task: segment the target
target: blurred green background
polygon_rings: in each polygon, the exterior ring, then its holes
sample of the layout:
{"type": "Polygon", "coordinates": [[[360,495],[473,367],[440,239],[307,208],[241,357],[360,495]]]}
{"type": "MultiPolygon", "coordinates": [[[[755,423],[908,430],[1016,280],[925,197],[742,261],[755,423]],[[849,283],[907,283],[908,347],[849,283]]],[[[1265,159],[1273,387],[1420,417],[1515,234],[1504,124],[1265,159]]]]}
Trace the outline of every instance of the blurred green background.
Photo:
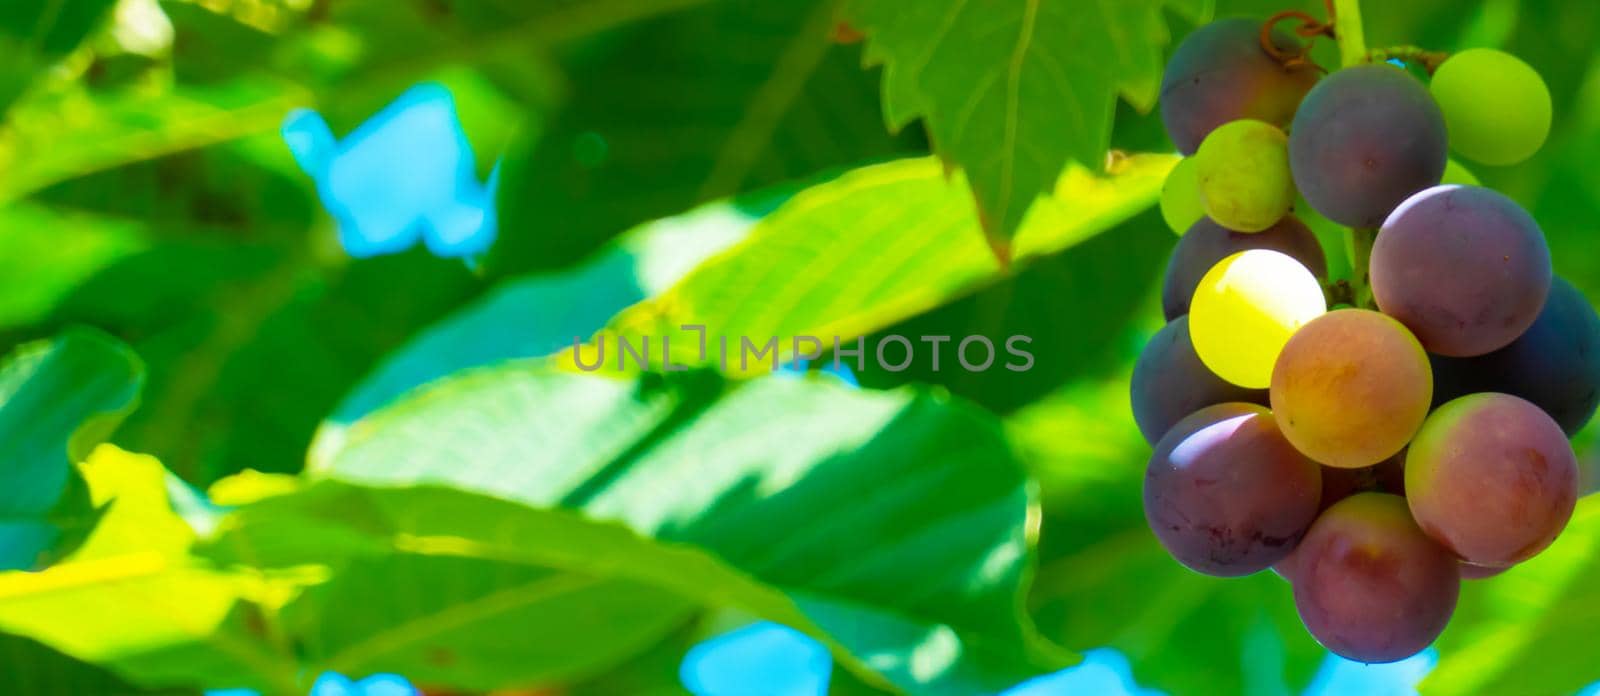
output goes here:
{"type": "MultiPolygon", "coordinates": [[[[555,352],[573,331],[591,332],[629,303],[646,300],[611,323],[620,333],[695,318],[726,319],[723,332],[786,335],[800,329],[856,335],[1031,335],[1037,364],[1030,373],[866,369],[856,376],[869,391],[907,386],[961,398],[996,424],[1038,498],[1036,572],[1023,604],[1043,637],[1074,651],[1109,645],[1127,654],[1140,683],[1174,693],[1290,693],[1304,686],[1324,654],[1299,627],[1285,584],[1271,574],[1227,581],[1193,575],[1166,557],[1145,528],[1138,495],[1147,448],[1128,414],[1126,382],[1139,346],[1159,327],[1158,276],[1174,239],[1152,207],[1166,159],[1133,157],[1103,181],[1076,166],[1021,226],[1014,267],[994,267],[963,179],[945,180],[916,108],[885,101],[883,83],[898,67],[863,67],[865,44],[840,41],[839,23],[880,3],[800,0],[9,0],[0,6],[0,339],[3,350],[86,324],[127,342],[147,367],[142,400],[110,441],[153,457],[197,489],[245,470],[292,474],[344,443],[344,428],[411,387],[463,367],[555,352]],[[500,163],[499,240],[475,265],[414,250],[358,261],[344,254],[312,181],[297,168],[277,130],[291,108],[315,107],[342,137],[412,85],[429,80],[449,88],[476,154],[480,178],[500,163]]],[[[1540,155],[1512,168],[1473,168],[1482,181],[1529,207],[1544,228],[1559,273],[1600,299],[1600,170],[1600,4],[1585,1],[1422,0],[1365,3],[1370,46],[1503,47],[1539,69],[1555,98],[1555,129],[1540,155]]],[[[1600,676],[1593,625],[1600,619],[1600,520],[1584,507],[1561,542],[1534,562],[1466,589],[1425,693],[1569,693],[1600,676]]],[[[1110,9],[1073,20],[1089,35],[1143,32],[1160,52],[1207,16],[1264,15],[1288,5],[1319,13],[1321,2],[1218,0],[1147,4],[1159,23],[1122,26],[1110,9]]],[[[1158,118],[1118,99],[1109,146],[1127,153],[1170,153],[1158,118]]],[[[625,654],[573,683],[652,670],[721,618],[681,629],[684,634],[625,654]]],[[[930,70],[922,84],[931,94],[972,92],[972,76],[930,70]]],[[[1073,139],[1072,122],[1044,100],[1023,106],[1073,139]]],[[[877,689],[838,669],[839,688],[877,689]]],[[[1575,443],[1588,464],[1592,435],[1575,443]]],[[[635,690],[599,681],[598,693],[635,690]]]]}

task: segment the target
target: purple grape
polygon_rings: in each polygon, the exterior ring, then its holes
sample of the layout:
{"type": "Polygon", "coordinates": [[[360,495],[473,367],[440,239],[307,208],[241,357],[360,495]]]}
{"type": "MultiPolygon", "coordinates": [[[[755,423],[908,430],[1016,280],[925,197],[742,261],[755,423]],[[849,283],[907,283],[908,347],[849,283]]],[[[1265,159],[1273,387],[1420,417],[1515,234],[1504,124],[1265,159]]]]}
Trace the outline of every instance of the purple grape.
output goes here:
{"type": "Polygon", "coordinates": [[[1438,186],[1421,192],[1403,202],[1384,223],[1372,250],[1370,272],[1372,293],[1380,309],[1407,326],[1429,352],[1454,357],[1476,356],[1507,346],[1533,324],[1545,302],[1552,279],[1550,254],[1537,223],[1518,204],[1490,189],[1467,186],[1438,186]]]}
{"type": "Polygon", "coordinates": [[[1463,580],[1479,580],[1488,579],[1497,576],[1511,568],[1509,567],[1496,567],[1480,566],[1464,562],[1459,565],[1460,575],[1463,580]]]}
{"type": "Polygon", "coordinates": [[[1217,376],[1200,361],[1190,341],[1187,316],[1180,316],[1162,329],[1147,343],[1135,366],[1131,380],[1130,393],[1134,419],[1148,443],[1155,445],[1171,427],[1188,415],[1205,407],[1226,402],[1244,402],[1264,404],[1267,397],[1267,390],[1251,390],[1231,384],[1217,376]]]}
{"type": "Polygon", "coordinates": [[[1290,127],[1290,165],[1296,186],[1313,208],[1329,219],[1349,227],[1377,228],[1395,207],[1412,194],[1439,183],[1447,162],[1446,130],[1442,115],[1426,87],[1403,71],[1387,65],[1361,65],[1338,71],[1321,82],[1306,96],[1290,127]]]}
{"type": "Polygon", "coordinates": [[[1243,576],[1272,566],[1292,551],[1316,516],[1321,487],[1319,466],[1294,449],[1280,433],[1270,411],[1255,404],[1229,403],[1203,408],[1174,425],[1158,443],[1147,467],[1144,489],[1144,507],[1149,526],[1172,557],[1195,571],[1218,576],[1243,576]]]}
{"type": "Polygon", "coordinates": [[[1600,317],[1582,293],[1561,277],[1554,277],[1544,306],[1532,325],[1508,346],[1484,355],[1470,358],[1431,357],[1436,379],[1435,405],[1475,392],[1499,392],[1515,395],[1534,403],[1552,417],[1569,437],[1575,435],[1591,418],[1600,404],[1600,317]]]}
{"type": "Polygon", "coordinates": [[[1314,233],[1293,215],[1284,218],[1268,229],[1253,234],[1231,231],[1204,217],[1192,225],[1175,246],[1169,259],[1164,278],[1162,296],[1164,313],[1169,321],[1188,313],[1191,298],[1201,279],[1217,262],[1235,253],[1249,249],[1267,249],[1282,252],[1298,260],[1320,279],[1327,276],[1326,259],[1323,250],[1314,233]]]}
{"type": "Polygon", "coordinates": [[[1335,504],[1322,514],[1308,532],[1286,570],[1293,585],[1296,606],[1307,629],[1325,648],[1347,659],[1370,663],[1393,662],[1413,655],[1427,647],[1442,632],[1453,613],[1461,585],[1457,559],[1421,531],[1407,511],[1405,499],[1388,493],[1359,493],[1335,504]]]}
{"type": "MultiPolygon", "coordinates": [[[[1160,114],[1169,136],[1182,154],[1193,154],[1207,135],[1216,127],[1240,119],[1256,119],[1282,128],[1290,122],[1300,101],[1321,75],[1311,64],[1287,68],[1265,52],[1260,43],[1261,21],[1244,18],[1219,20],[1196,30],[1179,43],[1166,67],[1161,81],[1160,114]]],[[[1299,53],[1300,45],[1286,33],[1273,31],[1274,44],[1290,53],[1299,53]]]]}

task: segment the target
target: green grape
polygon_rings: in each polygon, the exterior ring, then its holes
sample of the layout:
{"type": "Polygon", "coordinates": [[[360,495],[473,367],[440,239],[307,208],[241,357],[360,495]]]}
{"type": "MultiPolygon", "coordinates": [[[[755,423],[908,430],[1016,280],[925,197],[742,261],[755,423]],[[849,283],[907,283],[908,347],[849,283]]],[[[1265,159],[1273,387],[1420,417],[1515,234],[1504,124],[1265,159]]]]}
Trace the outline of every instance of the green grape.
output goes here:
{"type": "Polygon", "coordinates": [[[1221,378],[1239,386],[1255,389],[1268,388],[1278,355],[1296,329],[1327,311],[1321,286],[1311,272],[1294,258],[1276,251],[1257,249],[1239,252],[1220,261],[1201,279],[1190,304],[1190,337],[1199,359],[1221,378]]]}
{"type": "Polygon", "coordinates": [[[1287,136],[1279,129],[1264,122],[1246,119],[1224,124],[1207,136],[1194,157],[1200,197],[1206,215],[1224,227],[1239,232],[1257,232],[1267,229],[1287,215],[1296,199],[1288,157],[1287,136]]]}
{"type": "Polygon", "coordinates": [[[1480,180],[1468,169],[1453,159],[1449,159],[1447,163],[1440,185],[1456,185],[1481,186],[1480,180]]]}
{"type": "Polygon", "coordinates": [[[1181,236],[1196,222],[1205,216],[1205,212],[1199,196],[1197,175],[1195,168],[1195,158],[1189,157],[1181,160],[1169,173],[1162,188],[1160,202],[1160,209],[1165,222],[1174,233],[1181,236]]]}
{"type": "Polygon", "coordinates": [[[1535,70],[1515,56],[1494,49],[1471,49],[1454,55],[1445,61],[1434,74],[1430,89],[1445,118],[1451,145],[1465,157],[1490,165],[1509,165],[1523,161],[1536,152],[1548,136],[1552,118],[1551,96],[1545,83],[1535,70]]]}

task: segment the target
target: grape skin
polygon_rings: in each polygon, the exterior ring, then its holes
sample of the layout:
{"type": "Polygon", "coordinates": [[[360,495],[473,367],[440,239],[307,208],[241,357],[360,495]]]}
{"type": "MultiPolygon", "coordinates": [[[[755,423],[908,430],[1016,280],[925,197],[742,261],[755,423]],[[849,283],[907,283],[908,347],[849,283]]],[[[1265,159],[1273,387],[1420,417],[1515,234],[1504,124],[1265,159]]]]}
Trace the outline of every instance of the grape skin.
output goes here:
{"type": "Polygon", "coordinates": [[[1180,160],[1169,173],[1163,184],[1160,201],[1160,209],[1164,220],[1174,233],[1181,236],[1196,222],[1204,217],[1204,209],[1199,197],[1198,181],[1195,169],[1195,161],[1193,157],[1180,160]]]}
{"type": "Polygon", "coordinates": [[[1369,663],[1393,662],[1413,655],[1427,647],[1442,632],[1454,610],[1461,587],[1457,559],[1421,532],[1408,513],[1404,498],[1384,493],[1360,493],[1337,503],[1319,517],[1296,552],[1290,574],[1296,606],[1307,629],[1325,648],[1348,659],[1369,663]]]}
{"type": "Polygon", "coordinates": [[[1367,310],[1342,308],[1310,321],[1289,339],[1273,368],[1270,401],[1284,435],[1311,458],[1330,467],[1355,468],[1371,466],[1397,454],[1424,423],[1431,402],[1432,377],[1427,355],[1405,327],[1389,317],[1367,310]]]}
{"type": "Polygon", "coordinates": [[[1322,488],[1319,510],[1325,510],[1340,501],[1357,493],[1374,491],[1404,496],[1404,450],[1374,466],[1358,468],[1322,467],[1322,488]]]}
{"type": "Polygon", "coordinates": [[[1258,232],[1269,228],[1288,214],[1295,200],[1295,192],[1289,168],[1286,135],[1276,127],[1261,121],[1245,119],[1230,122],[1213,130],[1205,139],[1194,157],[1200,197],[1207,216],[1224,227],[1243,232],[1258,232]]]}
{"type": "Polygon", "coordinates": [[[1162,294],[1164,314],[1169,321],[1187,313],[1195,289],[1205,274],[1218,262],[1235,253],[1249,249],[1268,249],[1281,252],[1295,258],[1319,279],[1327,278],[1327,263],[1324,251],[1313,232],[1294,216],[1286,216],[1266,230],[1255,233],[1246,233],[1229,230],[1204,217],[1194,223],[1173,249],[1165,272],[1162,294]]]}
{"type": "Polygon", "coordinates": [[[1130,383],[1130,394],[1134,418],[1146,441],[1153,445],[1175,424],[1190,414],[1207,406],[1229,402],[1266,403],[1266,392],[1235,386],[1216,376],[1200,361],[1189,340],[1188,317],[1180,316],[1162,329],[1147,343],[1135,365],[1130,383]]]}
{"type": "MultiPolygon", "coordinates": [[[[1258,40],[1262,23],[1245,17],[1216,21],[1194,31],[1179,44],[1163,72],[1159,103],[1162,123],[1177,149],[1185,155],[1193,154],[1213,128],[1238,119],[1252,118],[1278,126],[1289,124],[1301,99],[1321,75],[1312,64],[1287,69],[1263,50],[1258,40]]],[[[1274,43],[1288,51],[1297,53],[1300,45],[1284,31],[1273,32],[1274,43]]]]}
{"type": "Polygon", "coordinates": [[[1429,351],[1452,357],[1476,356],[1504,347],[1524,332],[1539,315],[1551,284],[1551,259],[1543,235],[1534,219],[1511,199],[1484,187],[1437,186],[1407,199],[1384,223],[1372,250],[1370,270],[1371,290],[1380,309],[1409,327],[1429,351]]]}
{"type": "Polygon", "coordinates": [[[1600,318],[1582,293],[1559,275],[1553,281],[1543,309],[1530,327],[1506,347],[1484,355],[1470,358],[1432,357],[1437,384],[1434,402],[1438,405],[1457,397],[1476,392],[1500,392],[1515,395],[1534,403],[1555,419],[1569,437],[1575,435],[1591,419],[1600,403],[1600,318]]]}
{"type": "Polygon", "coordinates": [[[1409,448],[1406,463],[1406,487],[1413,516],[1424,531],[1468,563],[1502,568],[1525,560],[1546,548],[1559,534],[1573,513],[1578,491],[1578,470],[1575,456],[1561,428],[1538,407],[1518,397],[1495,393],[1468,395],[1445,404],[1430,417],[1409,448]]]}
{"type": "MultiPolygon", "coordinates": [[[[1322,466],[1320,471],[1322,484],[1318,509],[1319,514],[1344,499],[1363,492],[1377,492],[1404,496],[1404,449],[1402,452],[1374,466],[1359,468],[1345,468],[1322,466]]],[[[1291,581],[1298,555],[1298,548],[1273,567],[1274,572],[1286,580],[1291,581]]]]}
{"type": "Polygon", "coordinates": [[[1405,72],[1386,65],[1361,65],[1340,70],[1322,81],[1307,95],[1293,121],[1288,142],[1294,183],[1308,202],[1325,217],[1349,227],[1376,228],[1394,208],[1412,194],[1439,183],[1446,167],[1447,143],[1444,119],[1426,88],[1405,72]]]}
{"type": "Polygon", "coordinates": [[[1456,53],[1438,67],[1430,83],[1430,90],[1439,105],[1448,126],[1451,143],[1458,152],[1476,161],[1497,166],[1514,164],[1529,158],[1542,146],[1550,130],[1553,109],[1550,92],[1537,71],[1516,57],[1502,51],[1479,48],[1456,53]]]}
{"type": "Polygon", "coordinates": [[[1253,249],[1236,253],[1215,264],[1200,281],[1191,300],[1190,325],[1191,340],[1202,362],[1219,376],[1231,383],[1250,388],[1265,388],[1271,384],[1273,366],[1287,341],[1300,327],[1327,311],[1322,288],[1310,271],[1292,257],[1273,250],[1253,249]]]}
{"type": "Polygon", "coordinates": [[[1509,569],[1509,567],[1493,567],[1481,566],[1462,562],[1459,567],[1460,575],[1463,580],[1479,580],[1488,579],[1499,575],[1509,569]]]}
{"type": "Polygon", "coordinates": [[[1217,576],[1243,576],[1269,567],[1288,555],[1315,518],[1321,485],[1319,467],[1289,446],[1266,409],[1255,404],[1227,403],[1207,407],[1181,420],[1159,441],[1149,461],[1144,484],[1144,508],[1151,531],[1174,558],[1195,571],[1217,576]]]}

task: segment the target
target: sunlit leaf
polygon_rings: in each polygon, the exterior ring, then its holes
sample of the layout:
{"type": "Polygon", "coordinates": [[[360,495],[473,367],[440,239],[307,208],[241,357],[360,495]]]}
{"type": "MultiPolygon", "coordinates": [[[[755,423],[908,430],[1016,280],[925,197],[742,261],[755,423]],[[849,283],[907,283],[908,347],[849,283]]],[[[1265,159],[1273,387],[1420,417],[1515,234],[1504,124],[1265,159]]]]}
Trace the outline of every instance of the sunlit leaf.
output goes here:
{"type": "MultiPolygon", "coordinates": [[[[675,364],[719,364],[725,354],[736,368],[742,338],[759,344],[776,337],[780,362],[796,354],[794,336],[816,336],[829,349],[835,336],[843,343],[952,301],[995,281],[1005,272],[986,249],[961,178],[946,177],[936,159],[922,158],[865,167],[804,191],[757,224],[745,240],[701,266],[665,294],[624,311],[607,328],[611,364],[616,364],[617,335],[636,343],[648,336],[658,359],[664,337],[675,364]],[[706,326],[703,334],[684,325],[706,326]]],[[[1110,228],[1154,204],[1163,177],[1176,157],[1143,154],[1118,160],[1105,178],[1076,167],[1061,177],[1054,195],[1035,208],[1016,238],[1016,266],[1062,250],[1110,228]]]]}
{"type": "MultiPolygon", "coordinates": [[[[911,391],[863,392],[817,379],[770,379],[730,385],[707,373],[689,373],[684,379],[620,381],[512,363],[444,380],[352,426],[344,448],[313,464],[313,476],[366,486],[397,487],[444,485],[528,506],[523,512],[470,497],[453,501],[442,491],[371,491],[362,495],[387,502],[331,505],[343,513],[304,514],[292,533],[264,523],[249,551],[256,559],[311,543],[371,554],[377,548],[551,565],[582,577],[644,582],[708,607],[731,606],[810,631],[839,649],[851,667],[916,692],[994,691],[1062,663],[1053,649],[1036,642],[1017,609],[1029,554],[1031,492],[991,417],[960,403],[911,391]]],[[[366,652],[370,669],[399,663],[399,652],[366,652]]],[[[360,594],[377,603],[383,588],[362,584],[360,594]]],[[[345,611],[350,602],[331,602],[316,613],[345,611]]],[[[248,508],[241,533],[251,532],[248,508]]]]}

